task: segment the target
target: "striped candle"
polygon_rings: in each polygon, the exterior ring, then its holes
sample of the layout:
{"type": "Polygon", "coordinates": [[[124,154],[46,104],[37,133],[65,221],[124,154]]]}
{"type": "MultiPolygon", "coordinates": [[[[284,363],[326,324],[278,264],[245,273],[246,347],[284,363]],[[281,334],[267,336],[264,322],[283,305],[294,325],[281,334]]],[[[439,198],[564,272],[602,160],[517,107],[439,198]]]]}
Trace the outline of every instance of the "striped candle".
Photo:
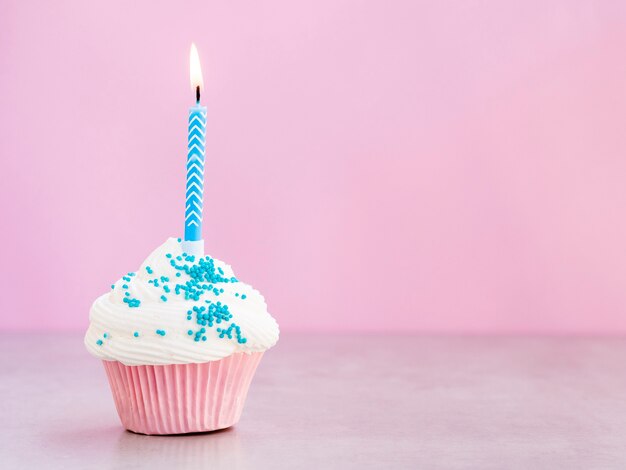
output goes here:
{"type": "Polygon", "coordinates": [[[207,108],[202,106],[199,103],[189,109],[188,140],[186,194],[185,226],[184,241],[202,241],[202,236],[203,187],[204,183],[205,144],[206,126],[206,118],[207,108]]]}
{"type": "Polygon", "coordinates": [[[190,80],[191,88],[195,91],[196,103],[189,111],[186,193],[185,226],[183,248],[186,253],[203,257],[204,251],[204,242],[202,238],[203,198],[205,154],[205,144],[207,113],[207,109],[200,104],[201,92],[204,86],[198,52],[196,46],[192,43],[190,53],[190,80]]]}

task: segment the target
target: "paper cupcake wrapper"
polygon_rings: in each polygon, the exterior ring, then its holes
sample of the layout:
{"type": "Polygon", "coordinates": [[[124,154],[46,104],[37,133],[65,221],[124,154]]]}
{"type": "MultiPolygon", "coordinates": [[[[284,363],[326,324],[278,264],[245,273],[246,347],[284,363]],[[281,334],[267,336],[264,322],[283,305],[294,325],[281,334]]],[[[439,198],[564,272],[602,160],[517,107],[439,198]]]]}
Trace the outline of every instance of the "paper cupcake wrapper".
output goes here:
{"type": "Polygon", "coordinates": [[[237,423],[241,415],[251,381],[264,352],[250,354],[238,353],[220,360],[197,364],[152,365],[127,366],[117,361],[103,361],[119,416],[124,427],[134,432],[146,434],[173,434],[210,431],[229,427],[237,423]]]}

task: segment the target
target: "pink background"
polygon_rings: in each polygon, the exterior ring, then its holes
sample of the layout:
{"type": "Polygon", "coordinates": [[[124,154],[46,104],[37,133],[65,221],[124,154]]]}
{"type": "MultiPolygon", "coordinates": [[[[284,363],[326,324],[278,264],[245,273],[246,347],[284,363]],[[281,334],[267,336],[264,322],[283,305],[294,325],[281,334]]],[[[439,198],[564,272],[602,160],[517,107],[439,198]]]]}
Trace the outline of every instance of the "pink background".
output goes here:
{"type": "Polygon", "coordinates": [[[213,2],[32,1],[0,0],[0,242],[3,264],[0,274],[0,329],[84,329],[91,301],[123,273],[136,268],[146,255],[167,237],[182,235],[187,109],[193,100],[188,81],[188,51],[191,40],[198,44],[207,88],[203,101],[209,108],[205,233],[209,253],[231,263],[239,277],[261,289],[284,330],[607,333],[626,332],[626,12],[623,2],[560,1],[456,2],[292,0],[213,2]]]}

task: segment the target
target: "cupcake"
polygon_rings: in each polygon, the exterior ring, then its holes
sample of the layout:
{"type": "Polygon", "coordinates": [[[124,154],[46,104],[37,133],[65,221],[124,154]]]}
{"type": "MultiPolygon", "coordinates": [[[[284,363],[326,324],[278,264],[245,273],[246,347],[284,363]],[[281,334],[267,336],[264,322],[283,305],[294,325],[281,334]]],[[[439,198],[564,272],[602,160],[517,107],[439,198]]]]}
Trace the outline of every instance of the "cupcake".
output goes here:
{"type": "Polygon", "coordinates": [[[96,299],[90,311],[90,324],[85,337],[85,344],[89,352],[103,361],[117,410],[123,426],[130,431],[146,434],[174,434],[210,431],[230,427],[239,421],[252,378],[265,351],[277,343],[279,332],[278,324],[268,312],[263,296],[256,290],[236,278],[230,266],[209,256],[198,256],[184,253],[180,239],[170,238],[150,255],[136,272],[130,272],[110,287],[111,291],[96,299]]]}

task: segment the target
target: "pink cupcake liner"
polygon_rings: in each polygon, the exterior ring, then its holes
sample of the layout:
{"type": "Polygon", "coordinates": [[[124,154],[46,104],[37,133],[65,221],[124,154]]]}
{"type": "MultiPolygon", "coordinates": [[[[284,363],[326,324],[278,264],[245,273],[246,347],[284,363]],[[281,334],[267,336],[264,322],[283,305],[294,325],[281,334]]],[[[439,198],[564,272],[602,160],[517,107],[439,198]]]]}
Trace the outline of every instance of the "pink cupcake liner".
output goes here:
{"type": "Polygon", "coordinates": [[[264,352],[250,353],[237,353],[220,360],[197,364],[152,365],[127,366],[117,361],[103,361],[113,395],[117,411],[123,426],[130,431],[145,434],[175,434],[212,431],[229,427],[237,423],[241,415],[251,381],[264,352]]]}

